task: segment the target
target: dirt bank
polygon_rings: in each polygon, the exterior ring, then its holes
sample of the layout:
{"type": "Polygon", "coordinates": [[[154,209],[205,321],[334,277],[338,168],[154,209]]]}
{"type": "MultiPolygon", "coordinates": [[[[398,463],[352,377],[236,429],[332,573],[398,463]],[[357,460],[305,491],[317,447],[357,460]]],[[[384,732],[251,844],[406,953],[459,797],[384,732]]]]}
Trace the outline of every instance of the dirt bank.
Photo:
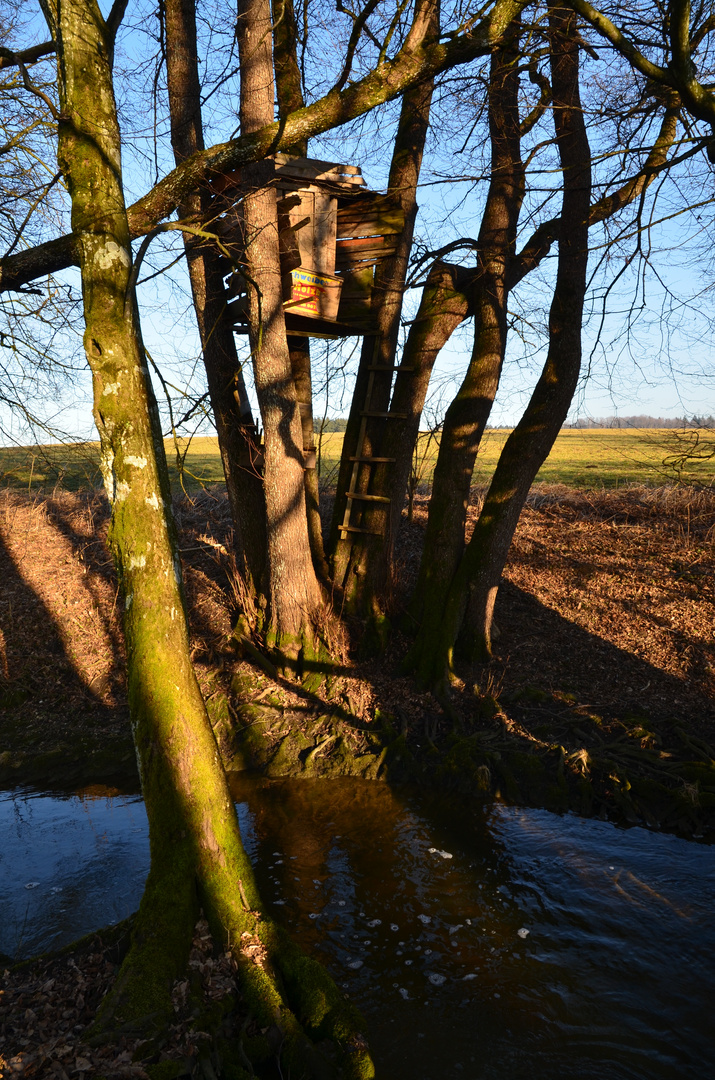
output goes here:
{"type": "MultiPolygon", "coordinates": [[[[499,658],[455,689],[456,722],[398,670],[408,641],[397,631],[384,658],[346,665],[313,696],[272,676],[237,651],[230,632],[237,611],[230,556],[230,525],[225,498],[213,491],[176,504],[189,600],[193,655],[228,766],[261,767],[273,775],[349,773],[397,781],[416,778],[453,786],[473,794],[666,825],[693,836],[715,825],[715,592],[713,584],[714,493],[679,489],[630,489],[586,494],[555,487],[534,492],[520,524],[497,607],[499,658]]],[[[54,786],[136,777],[124,692],[122,642],[117,584],[105,546],[107,507],[101,494],[56,492],[41,498],[6,489],[0,502],[0,783],[54,786]]],[[[428,500],[417,497],[413,521],[404,527],[393,596],[407,596],[418,562],[428,500]]],[[[393,622],[399,626],[399,605],[393,604],[393,622]]]]}

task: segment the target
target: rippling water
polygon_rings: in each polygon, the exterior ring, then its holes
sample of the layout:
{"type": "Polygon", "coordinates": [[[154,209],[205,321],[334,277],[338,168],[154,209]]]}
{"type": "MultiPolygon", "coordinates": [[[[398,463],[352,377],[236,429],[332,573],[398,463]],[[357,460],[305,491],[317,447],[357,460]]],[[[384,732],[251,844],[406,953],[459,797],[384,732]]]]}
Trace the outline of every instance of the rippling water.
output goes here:
{"type": "MultiPolygon", "coordinates": [[[[531,1080],[704,1077],[715,1067],[713,1040],[715,851],[677,838],[534,810],[469,808],[459,801],[391,790],[383,784],[348,781],[264,781],[239,778],[233,783],[243,834],[266,902],[309,951],[320,957],[367,1015],[379,1077],[389,1080],[441,1080],[448,1076],[531,1080]]],[[[28,954],[63,942],[129,913],[137,905],[148,864],[146,820],[139,798],[105,795],[98,789],[72,798],[8,794],[0,804],[3,843],[0,861],[1,951],[28,954]]]]}

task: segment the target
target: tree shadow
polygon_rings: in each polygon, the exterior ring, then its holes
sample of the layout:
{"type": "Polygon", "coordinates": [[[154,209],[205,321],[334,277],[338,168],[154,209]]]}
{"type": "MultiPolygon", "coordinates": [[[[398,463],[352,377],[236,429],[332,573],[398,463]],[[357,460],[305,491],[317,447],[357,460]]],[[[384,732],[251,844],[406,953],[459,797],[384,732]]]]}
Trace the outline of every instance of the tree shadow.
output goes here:
{"type": "Polygon", "coordinates": [[[4,582],[0,602],[0,728],[3,753],[0,759],[0,778],[12,785],[29,783],[62,784],[135,772],[128,719],[121,683],[121,657],[115,638],[108,634],[101,642],[94,640],[94,628],[103,626],[96,595],[85,573],[71,591],[57,570],[59,561],[72,558],[71,550],[49,544],[42,505],[12,498],[6,491],[0,526],[0,573],[4,582]],[[86,645],[80,645],[68,629],[74,624],[81,628],[86,645]]]}
{"type": "MultiPolygon", "coordinates": [[[[565,618],[513,583],[504,580],[500,588],[494,617],[501,632],[496,644],[499,659],[480,670],[482,682],[488,679],[509,698],[534,688],[548,692],[563,691],[593,710],[613,717],[640,715],[659,720],[674,720],[698,727],[704,724],[710,727],[715,717],[715,701],[695,685],[674,675],[565,618]]],[[[693,644],[681,633],[683,651],[693,644]]]]}
{"type": "MultiPolygon", "coordinates": [[[[179,535],[179,551],[182,561],[193,657],[212,659],[221,640],[230,630],[231,601],[227,599],[227,579],[223,560],[217,556],[217,550],[230,548],[231,519],[227,500],[204,491],[174,498],[174,515],[179,535]]],[[[86,567],[85,582],[99,609],[103,589],[109,583],[118,595],[116,573],[106,542],[106,532],[110,517],[110,509],[104,491],[79,493],[75,496],[53,493],[45,503],[53,525],[69,543],[75,555],[86,567]]],[[[103,629],[112,640],[118,665],[117,672],[118,681],[123,687],[124,643],[120,620],[111,618],[103,621],[103,629]]]]}

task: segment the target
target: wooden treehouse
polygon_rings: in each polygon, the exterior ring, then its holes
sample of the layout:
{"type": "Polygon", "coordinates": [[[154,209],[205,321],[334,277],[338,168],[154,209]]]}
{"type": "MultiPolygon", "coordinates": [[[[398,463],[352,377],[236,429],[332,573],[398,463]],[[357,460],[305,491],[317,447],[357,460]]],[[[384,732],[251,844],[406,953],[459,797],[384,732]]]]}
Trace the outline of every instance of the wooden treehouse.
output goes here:
{"type": "MultiPolygon", "coordinates": [[[[290,336],[335,338],[376,333],[370,303],[377,263],[395,253],[398,237],[404,226],[404,214],[396,200],[367,189],[359,167],[279,154],[274,156],[274,183],[278,193],[278,222],[286,329],[290,336]]],[[[226,310],[236,332],[247,332],[247,282],[238,271],[229,277],[228,290],[233,298],[226,310]]],[[[229,248],[235,250],[238,265],[241,261],[243,227],[239,203],[213,224],[229,248]]],[[[219,209],[221,200],[229,200],[241,183],[241,171],[223,176],[213,187],[217,194],[214,206],[219,209]]]]}
{"type": "MultiPolygon", "coordinates": [[[[288,336],[330,338],[377,335],[372,302],[376,268],[381,261],[394,254],[405,223],[403,210],[396,199],[367,189],[359,167],[279,154],[273,160],[273,180],[278,193],[278,228],[286,330],[288,336]]],[[[355,454],[351,457],[352,467],[340,536],[345,541],[352,534],[384,535],[387,516],[377,530],[363,526],[364,510],[379,503],[386,510],[391,499],[364,491],[359,479],[360,470],[395,459],[371,456],[365,450],[367,424],[405,418],[405,414],[377,411],[371,405],[376,374],[384,370],[391,378],[395,368],[371,364],[355,454]]],[[[241,207],[235,197],[241,186],[241,173],[226,174],[212,185],[215,192],[214,209],[220,213],[223,201],[228,209],[213,224],[240,268],[244,249],[241,207]]],[[[229,297],[226,314],[237,333],[248,332],[248,283],[239,271],[225,260],[229,297]]],[[[315,446],[303,446],[306,469],[315,468],[315,446]]]]}

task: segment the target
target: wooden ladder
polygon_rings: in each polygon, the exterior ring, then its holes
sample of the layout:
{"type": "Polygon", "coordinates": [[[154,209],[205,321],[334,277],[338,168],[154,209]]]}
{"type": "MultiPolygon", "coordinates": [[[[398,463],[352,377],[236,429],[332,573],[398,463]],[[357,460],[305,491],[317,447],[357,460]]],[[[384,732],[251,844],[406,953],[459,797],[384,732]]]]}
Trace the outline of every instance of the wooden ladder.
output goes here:
{"type": "MultiPolygon", "coordinates": [[[[359,493],[356,488],[361,464],[375,465],[385,463],[393,463],[396,459],[392,457],[370,456],[363,453],[368,420],[372,418],[393,419],[406,419],[409,414],[403,413],[372,411],[370,405],[376,372],[384,372],[407,371],[412,369],[403,368],[399,365],[380,365],[372,363],[368,368],[369,375],[365,399],[365,406],[360,415],[361,419],[357,444],[357,454],[348,459],[353,463],[349,485],[346,493],[347,500],[340,535],[340,540],[345,540],[349,533],[383,536],[382,530],[371,530],[349,524],[354,501],[373,503],[389,504],[392,500],[388,497],[359,493]]],[[[375,353],[380,339],[376,337],[375,353]]]]}

